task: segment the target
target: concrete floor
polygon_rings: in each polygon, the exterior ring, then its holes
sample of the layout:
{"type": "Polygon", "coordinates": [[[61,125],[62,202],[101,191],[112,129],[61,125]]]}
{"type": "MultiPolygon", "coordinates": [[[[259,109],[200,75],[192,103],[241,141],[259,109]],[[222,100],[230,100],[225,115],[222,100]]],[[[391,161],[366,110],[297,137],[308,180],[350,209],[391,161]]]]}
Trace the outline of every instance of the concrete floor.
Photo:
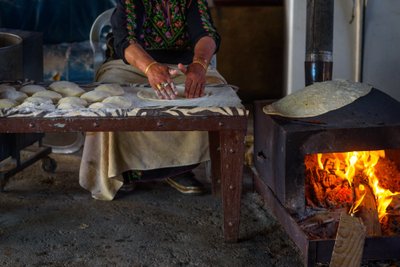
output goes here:
{"type": "MultiPolygon", "coordinates": [[[[301,256],[279,224],[269,213],[258,195],[251,190],[251,179],[246,170],[241,216],[240,242],[233,244],[223,243],[222,226],[222,211],[220,199],[213,197],[209,194],[198,196],[186,196],[181,194],[162,182],[152,182],[137,188],[135,192],[109,202],[93,200],[89,193],[78,185],[78,176],[80,153],[71,155],[51,154],[59,165],[55,173],[47,173],[42,170],[40,161],[12,177],[6,187],[6,192],[0,193],[0,266],[193,266],[302,266],[301,256]]],[[[197,178],[205,180],[204,165],[196,169],[197,178]]]]}

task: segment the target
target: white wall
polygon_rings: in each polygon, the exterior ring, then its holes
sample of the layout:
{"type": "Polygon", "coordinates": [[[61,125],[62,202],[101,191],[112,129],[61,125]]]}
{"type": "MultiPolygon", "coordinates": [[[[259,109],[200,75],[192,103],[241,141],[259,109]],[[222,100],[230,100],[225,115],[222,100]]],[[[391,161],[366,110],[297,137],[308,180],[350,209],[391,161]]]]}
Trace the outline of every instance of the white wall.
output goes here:
{"type": "MultiPolygon", "coordinates": [[[[286,30],[285,57],[285,73],[284,90],[285,94],[289,94],[304,87],[305,83],[304,73],[306,26],[306,18],[307,0],[285,0],[286,30]]],[[[357,17],[350,23],[352,16],[353,1],[345,0],[334,0],[334,7],[333,60],[333,79],[339,79],[357,80],[357,70],[356,66],[357,58],[357,17]]]]}

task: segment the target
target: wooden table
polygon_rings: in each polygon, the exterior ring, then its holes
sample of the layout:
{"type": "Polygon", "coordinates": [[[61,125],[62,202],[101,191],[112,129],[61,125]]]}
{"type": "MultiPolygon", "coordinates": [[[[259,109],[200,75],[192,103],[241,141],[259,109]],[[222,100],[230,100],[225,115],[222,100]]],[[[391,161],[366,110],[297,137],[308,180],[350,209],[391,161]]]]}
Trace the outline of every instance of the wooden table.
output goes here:
{"type": "Polygon", "coordinates": [[[21,116],[15,116],[11,113],[0,112],[0,132],[7,133],[28,133],[73,132],[118,131],[208,131],[210,147],[212,185],[213,195],[217,194],[220,182],[222,198],[224,221],[224,241],[235,242],[239,239],[239,223],[244,155],[244,142],[247,126],[247,111],[243,108],[236,108],[222,107],[216,108],[180,107],[163,107],[161,108],[143,108],[133,109],[128,112],[117,112],[103,116],[54,116],[46,117],[46,114],[25,114],[21,116]]]}

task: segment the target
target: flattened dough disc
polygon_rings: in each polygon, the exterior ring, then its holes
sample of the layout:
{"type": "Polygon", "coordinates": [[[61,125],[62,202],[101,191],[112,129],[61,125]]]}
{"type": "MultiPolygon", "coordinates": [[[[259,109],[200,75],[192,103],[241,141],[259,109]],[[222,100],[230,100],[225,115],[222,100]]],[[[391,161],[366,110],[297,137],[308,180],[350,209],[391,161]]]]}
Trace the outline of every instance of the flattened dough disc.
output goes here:
{"type": "Polygon", "coordinates": [[[271,104],[264,106],[263,109],[264,113],[271,115],[278,115],[291,118],[299,118],[314,117],[345,106],[351,103],[359,98],[368,94],[371,90],[372,86],[366,84],[342,80],[334,80],[313,84],[295,92],[271,104]]]}
{"type": "MultiPolygon", "coordinates": [[[[184,86],[182,85],[177,85],[176,88],[178,92],[178,95],[173,100],[167,99],[159,99],[154,90],[150,88],[148,89],[144,89],[139,91],[137,94],[138,97],[144,100],[157,101],[178,101],[176,100],[183,101],[192,100],[194,99],[189,99],[185,97],[184,92],[184,86]]],[[[204,96],[195,99],[198,99],[210,96],[211,94],[210,92],[206,92],[204,96]]]]}

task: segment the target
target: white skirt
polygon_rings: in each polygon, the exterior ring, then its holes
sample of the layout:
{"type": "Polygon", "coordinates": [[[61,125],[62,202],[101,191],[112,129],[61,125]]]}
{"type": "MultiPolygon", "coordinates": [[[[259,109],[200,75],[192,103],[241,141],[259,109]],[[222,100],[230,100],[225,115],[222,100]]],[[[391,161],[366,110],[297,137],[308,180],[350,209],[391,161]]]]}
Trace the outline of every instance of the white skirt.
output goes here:
{"type": "MultiPolygon", "coordinates": [[[[122,173],[128,170],[146,170],[189,165],[209,161],[208,136],[207,132],[192,131],[188,132],[164,131],[156,132],[152,131],[142,132],[91,132],[86,134],[79,176],[79,182],[82,187],[91,192],[93,198],[101,200],[112,200],[117,192],[123,184],[122,173]]],[[[121,60],[115,60],[103,64],[97,72],[96,80],[105,83],[148,83],[147,78],[141,71],[125,63],[121,60]]],[[[226,83],[225,79],[214,69],[207,71],[207,83],[226,83]]],[[[179,75],[174,79],[174,83],[182,83],[185,75],[179,75]]]]}

